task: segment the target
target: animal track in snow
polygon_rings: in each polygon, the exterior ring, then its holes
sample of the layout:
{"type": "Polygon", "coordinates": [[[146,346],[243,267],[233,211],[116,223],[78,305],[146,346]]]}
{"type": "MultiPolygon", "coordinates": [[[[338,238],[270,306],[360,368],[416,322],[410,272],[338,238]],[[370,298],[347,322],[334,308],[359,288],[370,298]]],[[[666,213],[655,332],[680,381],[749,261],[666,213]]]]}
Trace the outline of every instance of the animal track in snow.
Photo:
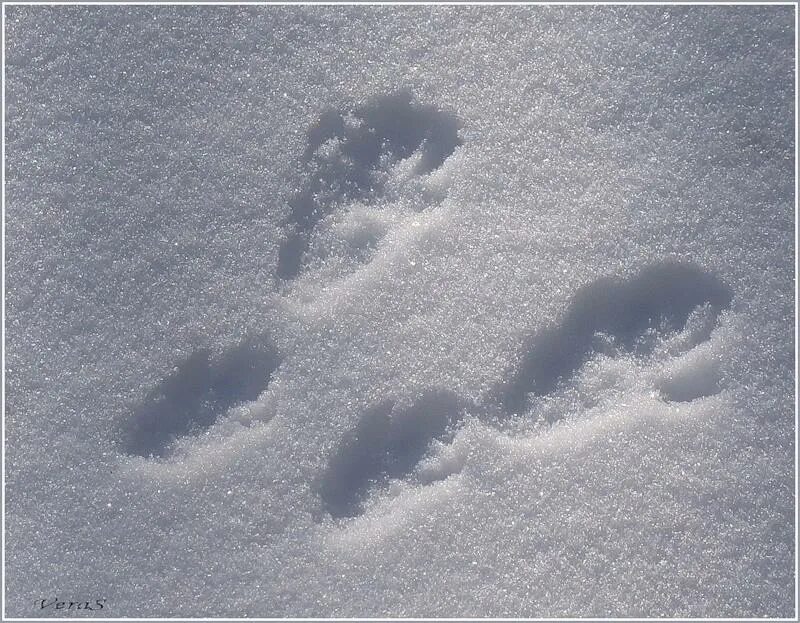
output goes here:
{"type": "Polygon", "coordinates": [[[371,488],[385,486],[389,480],[407,478],[425,455],[434,440],[449,441],[464,409],[464,405],[455,394],[445,391],[433,391],[422,396],[410,406],[400,406],[390,399],[364,411],[354,430],[344,438],[331,459],[319,486],[320,497],[327,511],[334,517],[352,517],[361,514],[365,497],[371,488]]]}
{"type": "MultiPolygon", "coordinates": [[[[291,213],[287,225],[287,235],[280,249],[277,268],[277,275],[286,280],[295,278],[307,262],[310,242],[326,217],[356,202],[372,205],[381,200],[396,164],[414,157],[415,161],[411,176],[421,176],[438,169],[461,143],[458,136],[459,122],[455,116],[432,107],[416,105],[409,93],[402,92],[374,99],[362,107],[350,110],[325,112],[308,133],[308,144],[302,159],[305,182],[290,202],[291,213]]],[[[356,233],[351,241],[361,262],[365,261],[384,233],[379,226],[372,226],[368,223],[364,231],[356,233]]]]}
{"type": "Polygon", "coordinates": [[[256,399],[269,383],[271,375],[281,362],[277,352],[265,336],[252,336],[214,359],[208,349],[198,350],[183,362],[152,391],[135,410],[132,418],[123,434],[123,447],[127,454],[148,457],[164,457],[170,454],[171,444],[179,438],[189,435],[196,435],[213,425],[219,417],[236,404],[256,399]]]}
{"type": "Polygon", "coordinates": [[[559,322],[533,336],[527,346],[527,352],[514,375],[499,391],[499,398],[505,410],[511,412],[523,411],[529,395],[544,395],[553,391],[557,385],[572,376],[597,351],[600,335],[610,341],[611,349],[643,355],[653,349],[655,339],[666,334],[683,330],[692,312],[699,307],[707,305],[712,322],[706,324],[693,338],[695,345],[708,339],[720,312],[729,306],[733,295],[730,289],[716,277],[691,264],[674,262],[664,262],[648,266],[635,276],[624,280],[603,278],[579,290],[573,297],[559,322]]]}
{"type": "MultiPolygon", "coordinates": [[[[720,313],[730,305],[733,293],[721,280],[691,264],[672,262],[652,264],[628,279],[600,279],[581,289],[573,296],[559,322],[531,337],[527,345],[527,352],[508,382],[501,385],[483,408],[469,405],[453,393],[441,390],[424,394],[409,407],[399,408],[391,399],[366,410],[355,429],[343,439],[330,460],[318,491],[324,507],[335,518],[355,517],[363,513],[364,503],[375,489],[385,489],[391,479],[401,479],[420,485],[429,483],[418,471],[423,459],[430,456],[434,442],[450,443],[459,423],[468,412],[480,418],[487,413],[502,418],[525,412],[530,397],[552,394],[563,384],[569,382],[592,357],[605,350],[613,355],[630,354],[645,359],[664,346],[677,352],[667,355],[682,366],[668,365],[667,369],[678,370],[661,381],[658,388],[664,400],[682,402],[710,395],[718,391],[715,368],[696,355],[715,327],[720,313]]],[[[564,415],[559,414],[548,419],[552,424],[564,415]]]]}

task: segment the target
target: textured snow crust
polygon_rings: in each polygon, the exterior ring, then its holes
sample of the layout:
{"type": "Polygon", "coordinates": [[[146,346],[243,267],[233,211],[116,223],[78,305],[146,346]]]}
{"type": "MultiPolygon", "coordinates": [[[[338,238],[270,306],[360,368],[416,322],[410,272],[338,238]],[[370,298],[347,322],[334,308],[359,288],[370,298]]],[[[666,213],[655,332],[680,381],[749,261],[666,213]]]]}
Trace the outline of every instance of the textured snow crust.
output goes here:
{"type": "Polygon", "coordinates": [[[38,608],[37,599],[107,600],[104,609],[81,616],[792,616],[794,612],[794,16],[792,7],[114,7],[6,6],[6,453],[7,616],[62,615],[38,608]]]}

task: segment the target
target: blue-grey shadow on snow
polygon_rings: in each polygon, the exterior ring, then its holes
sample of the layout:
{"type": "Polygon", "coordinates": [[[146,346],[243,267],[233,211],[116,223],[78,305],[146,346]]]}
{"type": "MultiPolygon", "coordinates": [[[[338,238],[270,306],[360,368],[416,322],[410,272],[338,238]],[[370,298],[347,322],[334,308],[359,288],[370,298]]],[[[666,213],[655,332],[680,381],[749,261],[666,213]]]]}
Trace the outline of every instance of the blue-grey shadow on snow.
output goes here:
{"type": "Polygon", "coordinates": [[[184,435],[195,435],[214,424],[217,418],[236,404],[256,399],[268,384],[271,376],[280,363],[280,356],[266,336],[251,336],[216,359],[212,359],[210,350],[198,350],[182,363],[151,392],[135,410],[132,418],[123,434],[123,449],[128,454],[146,457],[162,457],[168,455],[171,442],[184,435]]]}
{"type": "Polygon", "coordinates": [[[464,405],[454,393],[441,390],[424,394],[409,407],[400,409],[392,399],[382,402],[365,411],[356,426],[342,441],[330,461],[318,487],[323,506],[331,516],[337,518],[357,516],[363,512],[363,501],[371,488],[383,486],[390,479],[408,477],[423,457],[434,440],[446,441],[450,439],[464,412],[464,405]]]}
{"type": "Polygon", "coordinates": [[[431,106],[417,105],[408,91],[376,98],[362,107],[351,110],[325,112],[308,133],[308,144],[303,157],[303,176],[305,181],[300,190],[290,201],[291,212],[287,226],[287,235],[279,251],[277,274],[284,279],[290,279],[299,274],[310,234],[319,221],[345,202],[373,198],[381,195],[383,184],[380,173],[395,163],[419,152],[420,158],[414,173],[421,175],[436,170],[461,142],[458,136],[459,122],[455,116],[431,106]]]}
{"type": "MultiPolygon", "coordinates": [[[[615,347],[628,352],[637,352],[641,347],[641,337],[650,328],[671,331],[683,330],[691,312],[700,305],[708,304],[715,316],[729,306],[732,299],[732,290],[718,278],[693,264],[667,261],[648,266],[629,279],[602,278],[579,290],[572,299],[562,319],[554,325],[534,335],[528,342],[526,355],[508,383],[498,390],[499,401],[506,412],[516,413],[524,410],[528,394],[543,395],[553,391],[560,381],[573,375],[595,352],[595,334],[601,333],[613,339],[615,347]]],[[[699,336],[699,342],[708,339],[709,335],[699,336]]]]}

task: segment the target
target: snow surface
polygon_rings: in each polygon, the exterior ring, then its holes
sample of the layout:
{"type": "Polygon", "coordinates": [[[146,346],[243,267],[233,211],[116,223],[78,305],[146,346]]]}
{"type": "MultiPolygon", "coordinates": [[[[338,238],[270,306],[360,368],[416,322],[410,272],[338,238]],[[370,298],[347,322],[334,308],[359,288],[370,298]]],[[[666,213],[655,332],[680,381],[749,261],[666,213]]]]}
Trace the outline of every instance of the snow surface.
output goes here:
{"type": "Polygon", "coordinates": [[[794,10],[792,6],[238,7],[6,6],[6,615],[64,616],[39,600],[106,601],[104,607],[79,616],[794,616],[794,10]]]}

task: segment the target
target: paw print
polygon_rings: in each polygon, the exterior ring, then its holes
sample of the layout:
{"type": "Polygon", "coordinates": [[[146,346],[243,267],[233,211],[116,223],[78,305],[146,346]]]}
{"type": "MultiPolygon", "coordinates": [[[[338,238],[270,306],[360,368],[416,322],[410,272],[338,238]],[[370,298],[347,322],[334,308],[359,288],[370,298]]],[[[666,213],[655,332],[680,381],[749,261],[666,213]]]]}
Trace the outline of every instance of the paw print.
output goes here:
{"type": "Polygon", "coordinates": [[[530,398],[552,393],[558,385],[567,382],[592,356],[605,352],[617,357],[627,353],[641,358],[650,355],[667,336],[683,331],[691,317],[693,329],[689,338],[692,347],[708,339],[720,312],[729,306],[733,295],[728,287],[714,276],[691,264],[672,262],[650,265],[633,277],[623,280],[601,279],[579,290],[572,298],[560,321],[530,338],[526,346],[526,352],[514,374],[497,392],[499,401],[507,412],[522,412],[530,398]]]}
{"type": "Polygon", "coordinates": [[[255,400],[267,386],[273,373],[280,364],[281,358],[267,336],[257,335],[248,338],[218,357],[213,357],[209,350],[201,348],[175,367],[174,371],[152,390],[135,410],[122,435],[124,451],[128,454],[150,458],[164,458],[170,455],[175,441],[187,436],[195,436],[211,426],[232,407],[245,402],[255,400]]]}
{"type": "MultiPolygon", "coordinates": [[[[430,106],[416,105],[409,93],[399,93],[375,99],[363,107],[342,111],[327,111],[308,132],[308,145],[303,157],[303,181],[301,189],[290,201],[290,215],[286,225],[287,232],[279,253],[277,275],[284,280],[294,279],[312,259],[351,255],[359,263],[365,263],[386,232],[386,222],[376,217],[376,204],[389,202],[397,186],[408,186],[440,167],[461,143],[457,117],[430,106]],[[342,221],[336,224],[339,230],[333,240],[315,244],[315,240],[338,215],[342,221]],[[353,218],[342,218],[349,213],[353,218]]],[[[437,197],[431,195],[422,199],[429,204],[436,202],[437,197]]]]}

